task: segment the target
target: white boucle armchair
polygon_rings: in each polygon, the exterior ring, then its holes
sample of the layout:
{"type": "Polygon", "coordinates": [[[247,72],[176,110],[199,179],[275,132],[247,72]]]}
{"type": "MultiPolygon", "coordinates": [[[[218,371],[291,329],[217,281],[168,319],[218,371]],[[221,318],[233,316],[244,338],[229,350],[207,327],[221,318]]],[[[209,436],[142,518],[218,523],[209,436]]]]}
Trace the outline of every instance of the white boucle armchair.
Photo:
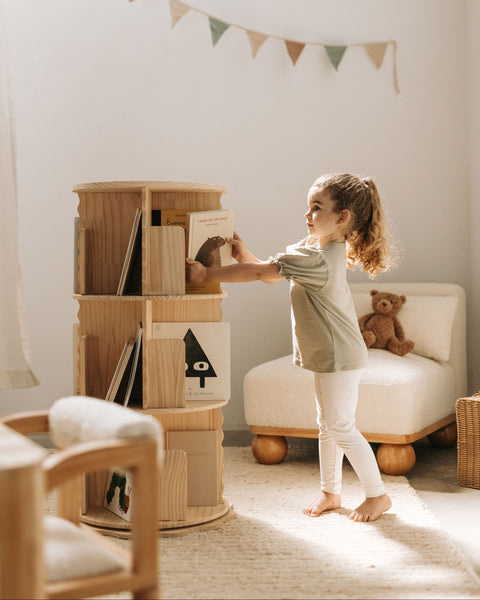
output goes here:
{"type": "MultiPolygon", "coordinates": [[[[398,315],[407,337],[416,343],[413,352],[402,357],[381,349],[369,349],[368,365],[361,379],[357,415],[357,426],[369,442],[380,444],[377,451],[377,461],[382,471],[388,474],[399,475],[408,473],[415,465],[415,453],[412,443],[426,436],[434,446],[445,447],[456,443],[455,401],[467,393],[466,370],[466,325],[465,292],[459,285],[444,283],[374,283],[350,284],[358,318],[371,311],[370,289],[406,295],[407,300],[398,315]]],[[[281,462],[287,453],[286,437],[318,437],[313,374],[293,364],[291,354],[254,367],[244,377],[244,404],[246,420],[253,434],[252,451],[257,461],[267,464],[281,462]]]]}

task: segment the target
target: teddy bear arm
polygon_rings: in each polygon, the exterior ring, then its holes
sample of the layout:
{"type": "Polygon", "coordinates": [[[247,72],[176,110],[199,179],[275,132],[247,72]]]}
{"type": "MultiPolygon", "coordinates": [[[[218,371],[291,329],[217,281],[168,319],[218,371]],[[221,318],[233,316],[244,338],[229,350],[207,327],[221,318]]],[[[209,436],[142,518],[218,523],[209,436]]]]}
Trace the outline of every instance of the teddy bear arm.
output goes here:
{"type": "Polygon", "coordinates": [[[370,319],[375,313],[368,313],[370,314],[364,315],[359,319],[359,323],[360,329],[362,332],[370,319]]]}
{"type": "Polygon", "coordinates": [[[398,319],[395,317],[393,317],[393,321],[395,330],[395,334],[397,338],[402,343],[405,339],[405,335],[404,330],[398,319]]]}

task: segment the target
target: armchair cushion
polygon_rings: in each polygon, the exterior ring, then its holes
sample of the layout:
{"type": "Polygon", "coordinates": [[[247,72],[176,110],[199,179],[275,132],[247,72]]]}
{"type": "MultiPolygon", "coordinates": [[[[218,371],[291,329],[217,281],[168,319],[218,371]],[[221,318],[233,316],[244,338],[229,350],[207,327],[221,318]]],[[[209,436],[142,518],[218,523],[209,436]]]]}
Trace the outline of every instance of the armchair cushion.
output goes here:
{"type": "Polygon", "coordinates": [[[46,576],[49,582],[81,577],[98,575],[119,570],[125,566],[119,556],[93,540],[90,536],[72,523],[59,517],[45,516],[44,521],[45,540],[44,549],[44,556],[46,576]]]}
{"type": "Polygon", "coordinates": [[[49,423],[52,440],[57,447],[64,448],[79,443],[114,438],[132,439],[145,437],[150,438],[156,438],[158,442],[159,454],[163,454],[163,434],[161,426],[155,418],[148,415],[143,415],[131,409],[103,400],[82,396],[72,396],[57,400],[49,410],[49,423]]]}
{"type": "MultiPolygon", "coordinates": [[[[384,350],[368,349],[368,365],[363,373],[359,388],[359,399],[357,411],[357,425],[361,432],[400,435],[412,434],[452,413],[452,400],[455,396],[455,374],[451,365],[413,354],[401,357],[384,350]]],[[[244,404],[246,421],[250,425],[301,430],[317,428],[314,384],[312,373],[293,364],[292,356],[288,355],[254,367],[244,377],[244,404]]]]}

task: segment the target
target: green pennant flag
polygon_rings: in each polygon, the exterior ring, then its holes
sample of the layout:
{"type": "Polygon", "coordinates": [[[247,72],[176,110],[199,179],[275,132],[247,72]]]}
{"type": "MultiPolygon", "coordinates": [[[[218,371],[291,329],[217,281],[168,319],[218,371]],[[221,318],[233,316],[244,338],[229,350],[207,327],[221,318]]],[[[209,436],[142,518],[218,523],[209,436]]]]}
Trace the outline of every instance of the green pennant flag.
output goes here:
{"type": "Polygon", "coordinates": [[[347,48],[347,46],[327,46],[326,44],[325,49],[327,54],[333,67],[337,70],[340,63],[347,48]]]}
{"type": "Polygon", "coordinates": [[[213,18],[214,17],[209,17],[209,20],[213,45],[214,47],[223,34],[230,26],[230,25],[226,23],[213,18]]]}

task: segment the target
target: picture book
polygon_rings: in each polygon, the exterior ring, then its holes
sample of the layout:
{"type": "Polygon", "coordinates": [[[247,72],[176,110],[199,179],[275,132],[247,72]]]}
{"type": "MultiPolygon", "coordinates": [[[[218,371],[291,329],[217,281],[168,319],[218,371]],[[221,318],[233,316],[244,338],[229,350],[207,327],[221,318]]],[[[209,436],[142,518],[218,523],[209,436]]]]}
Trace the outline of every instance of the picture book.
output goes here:
{"type": "MultiPolygon", "coordinates": [[[[209,222],[207,236],[213,237],[220,235],[220,224],[225,237],[233,237],[233,211],[229,210],[203,211],[198,211],[194,212],[182,209],[163,209],[152,211],[152,225],[156,225],[169,226],[174,225],[183,227],[186,233],[186,237],[185,256],[196,258],[198,251],[192,250],[193,257],[189,255],[189,246],[191,235],[195,238],[201,235],[201,230],[207,228],[205,223],[209,222]],[[213,229],[217,229],[217,233],[213,232],[213,229]]],[[[204,282],[194,284],[186,283],[186,293],[195,294],[213,294],[221,292],[221,285],[217,282],[204,282]]],[[[222,264],[231,264],[231,246],[225,243],[223,238],[223,247],[219,255],[222,264]]],[[[207,245],[199,256],[207,254],[207,245]]],[[[221,239],[216,241],[217,246],[222,243],[221,239]]],[[[210,242],[212,246],[216,242],[210,242]]],[[[204,265],[204,259],[200,260],[204,265]]]]}
{"type": "Polygon", "coordinates": [[[234,214],[233,210],[225,209],[220,210],[193,212],[188,214],[188,238],[187,257],[198,261],[207,267],[215,265],[224,266],[231,264],[232,260],[232,246],[226,242],[224,238],[232,238],[234,231],[234,214]]]}
{"type": "Polygon", "coordinates": [[[140,326],[139,328],[132,355],[132,363],[129,375],[129,377],[123,401],[123,406],[132,405],[138,405],[139,401],[141,406],[142,402],[142,360],[142,329],[140,326]]]}
{"type": "Polygon", "coordinates": [[[133,294],[134,295],[141,295],[141,225],[141,210],[137,209],[134,219],[128,244],[117,290],[117,295],[133,294]]]}
{"type": "Polygon", "coordinates": [[[130,371],[132,363],[132,355],[135,344],[135,340],[128,340],[124,346],[105,398],[106,401],[114,401],[123,404],[123,400],[127,386],[130,371]]]}
{"type": "Polygon", "coordinates": [[[230,400],[230,324],[225,322],[209,322],[191,323],[153,323],[153,338],[174,339],[182,339],[185,343],[185,390],[186,400],[230,400]]]}
{"type": "Polygon", "coordinates": [[[135,340],[127,340],[123,348],[105,398],[106,401],[111,401],[125,406],[129,405],[142,406],[143,402],[142,398],[143,394],[142,381],[142,329],[140,326],[137,336],[135,340]]]}
{"type": "Polygon", "coordinates": [[[114,470],[110,470],[108,474],[104,502],[104,507],[121,518],[126,521],[131,521],[132,511],[132,476],[127,472],[114,470]]]}

